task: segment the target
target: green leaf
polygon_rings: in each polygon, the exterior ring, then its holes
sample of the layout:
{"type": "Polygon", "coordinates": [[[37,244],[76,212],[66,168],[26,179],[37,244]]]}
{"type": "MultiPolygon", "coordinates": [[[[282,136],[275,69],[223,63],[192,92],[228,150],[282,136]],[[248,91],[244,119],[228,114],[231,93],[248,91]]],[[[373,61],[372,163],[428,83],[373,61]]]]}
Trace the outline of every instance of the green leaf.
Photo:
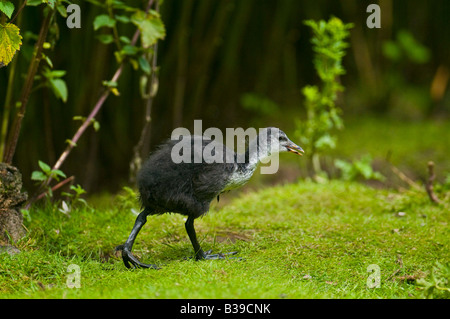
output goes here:
{"type": "Polygon", "coordinates": [[[111,0],[112,5],[114,9],[119,9],[127,11],[136,11],[136,9],[132,7],[125,5],[124,2],[116,0],[111,0]]]}
{"type": "Polygon", "coordinates": [[[128,23],[130,22],[130,18],[128,16],[116,15],[115,14],[115,19],[120,22],[123,23],[128,23]]]}
{"type": "Polygon", "coordinates": [[[96,132],[98,132],[100,129],[100,123],[98,121],[94,121],[93,123],[93,127],[96,132]]]}
{"type": "Polygon", "coordinates": [[[63,18],[67,18],[67,10],[65,6],[61,4],[58,4],[57,7],[57,9],[59,13],[63,18]]]}
{"type": "Polygon", "coordinates": [[[14,8],[14,4],[9,1],[4,0],[0,0],[0,11],[2,12],[10,19],[15,7],[14,8]]]}
{"type": "Polygon", "coordinates": [[[43,181],[47,179],[47,176],[43,173],[40,171],[33,171],[31,177],[32,180],[37,181],[43,181]]]}
{"type": "Polygon", "coordinates": [[[144,56],[140,56],[138,59],[139,65],[142,71],[148,75],[150,75],[151,71],[151,69],[150,65],[148,61],[144,56]]]}
{"type": "Polygon", "coordinates": [[[43,3],[47,3],[46,2],[45,0],[28,0],[26,5],[29,6],[37,6],[43,3]]]}
{"type": "Polygon", "coordinates": [[[45,163],[39,160],[38,162],[39,166],[43,172],[48,173],[52,172],[51,171],[51,167],[45,163]]]}
{"type": "Polygon", "coordinates": [[[43,58],[51,68],[53,68],[53,64],[50,58],[46,55],[42,53],[42,56],[43,58]]]}
{"type": "Polygon", "coordinates": [[[51,9],[55,9],[55,6],[56,0],[47,0],[46,3],[49,4],[47,5],[51,7],[51,9]]]}
{"type": "Polygon", "coordinates": [[[383,43],[382,48],[382,52],[385,57],[393,61],[398,61],[402,58],[402,54],[401,50],[397,44],[392,41],[387,41],[383,43]]]}
{"type": "Polygon", "coordinates": [[[109,81],[105,80],[101,83],[105,86],[109,88],[113,88],[117,87],[117,82],[113,81],[109,81]]]}
{"type": "Polygon", "coordinates": [[[138,27],[141,32],[141,40],[143,48],[148,48],[157,42],[157,40],[165,38],[165,28],[161,20],[159,15],[154,12],[146,13],[142,11],[137,11],[131,18],[132,23],[138,27]]]}
{"type": "Polygon", "coordinates": [[[50,79],[50,82],[49,80],[52,89],[56,97],[61,99],[64,103],[67,102],[68,92],[66,84],[64,80],[56,78],[57,79],[50,79]]]}
{"type": "Polygon", "coordinates": [[[399,45],[403,48],[403,50],[411,61],[417,63],[427,63],[430,58],[430,54],[429,49],[418,42],[411,33],[407,31],[402,30],[398,32],[397,37],[399,45]]]}
{"type": "Polygon", "coordinates": [[[128,44],[132,43],[131,42],[131,41],[128,37],[124,36],[120,36],[119,38],[121,42],[128,44]]]}
{"type": "Polygon", "coordinates": [[[75,116],[74,115],[73,120],[78,120],[82,121],[86,120],[86,118],[82,116],[75,116]]]}
{"type": "Polygon", "coordinates": [[[52,70],[50,73],[52,78],[56,78],[63,77],[66,73],[66,71],[64,70],[52,70]]]}
{"type": "Polygon", "coordinates": [[[64,141],[73,147],[76,147],[78,145],[76,143],[69,139],[66,139],[66,141],[64,141]]]}
{"type": "Polygon", "coordinates": [[[109,34],[102,34],[97,36],[97,39],[104,44],[108,44],[113,42],[114,40],[113,36],[109,34]]]}
{"type": "Polygon", "coordinates": [[[45,78],[49,80],[51,79],[63,77],[66,73],[66,71],[64,70],[51,70],[50,68],[46,67],[44,67],[42,74],[45,78]]]}
{"type": "Polygon", "coordinates": [[[73,185],[69,188],[74,191],[75,191],[77,195],[80,195],[87,192],[82,188],[82,186],[78,184],[75,186],[73,185]]]}
{"type": "Polygon", "coordinates": [[[37,6],[41,4],[46,4],[52,8],[53,10],[55,7],[56,0],[28,0],[26,5],[29,6],[37,6]]]}
{"type": "Polygon", "coordinates": [[[336,146],[336,138],[329,135],[330,134],[325,134],[318,139],[316,140],[315,145],[316,148],[321,150],[327,148],[334,149],[336,146]]]}
{"type": "Polygon", "coordinates": [[[360,160],[355,162],[354,165],[358,172],[366,179],[370,179],[373,173],[373,170],[371,166],[370,159],[368,162],[366,158],[364,158],[360,160]]]}
{"type": "Polygon", "coordinates": [[[8,65],[11,61],[18,50],[20,50],[20,46],[22,45],[22,37],[20,34],[20,29],[14,24],[9,23],[4,26],[0,24],[0,65],[8,65]]]}
{"type": "Polygon", "coordinates": [[[56,176],[54,177],[59,176],[60,176],[64,178],[66,178],[66,177],[65,173],[60,170],[56,169],[57,170],[53,170],[51,171],[52,175],[56,176]]]}
{"type": "Polygon", "coordinates": [[[130,45],[126,45],[122,48],[121,52],[123,55],[127,55],[131,56],[137,54],[139,50],[138,49],[137,47],[130,45]]]}
{"type": "Polygon", "coordinates": [[[94,30],[98,30],[99,28],[106,27],[112,28],[115,26],[116,22],[116,20],[115,20],[104,14],[105,15],[100,15],[96,17],[93,23],[94,30]]]}

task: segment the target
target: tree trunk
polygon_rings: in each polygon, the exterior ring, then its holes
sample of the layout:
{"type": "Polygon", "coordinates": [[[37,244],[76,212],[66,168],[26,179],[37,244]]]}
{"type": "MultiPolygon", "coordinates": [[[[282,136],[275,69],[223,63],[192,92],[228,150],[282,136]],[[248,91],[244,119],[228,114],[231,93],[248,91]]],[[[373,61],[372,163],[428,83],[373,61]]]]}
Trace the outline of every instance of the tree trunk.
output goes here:
{"type": "Polygon", "coordinates": [[[22,178],[21,174],[17,168],[13,166],[4,163],[0,163],[0,246],[5,245],[12,244],[27,234],[23,225],[23,217],[20,211],[21,206],[27,199],[27,193],[21,192],[22,186],[22,178]]]}

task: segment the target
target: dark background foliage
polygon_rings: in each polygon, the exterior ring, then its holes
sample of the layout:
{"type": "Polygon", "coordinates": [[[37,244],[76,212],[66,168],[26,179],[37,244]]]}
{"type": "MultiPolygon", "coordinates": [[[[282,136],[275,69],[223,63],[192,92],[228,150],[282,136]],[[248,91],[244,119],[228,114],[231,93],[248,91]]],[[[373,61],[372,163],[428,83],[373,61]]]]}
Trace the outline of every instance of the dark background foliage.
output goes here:
{"type": "MultiPolygon", "coordinates": [[[[368,29],[366,8],[373,1],[333,0],[300,1],[292,0],[267,1],[255,0],[165,0],[161,7],[162,19],[166,27],[166,38],[159,43],[158,57],[159,71],[159,90],[153,104],[151,130],[146,142],[145,154],[170,135],[172,129],[182,126],[192,130],[194,119],[203,119],[203,127],[255,127],[278,126],[289,133],[295,129],[295,119],[303,118],[304,110],[301,88],[308,84],[316,84],[318,80],[312,64],[311,31],[302,22],[307,19],[327,19],[333,15],[355,24],[351,32],[350,47],[343,63],[348,73],[340,79],[346,90],[338,101],[346,116],[379,115],[414,121],[429,118],[448,118],[450,98],[448,90],[443,93],[433,91],[432,84],[440,70],[449,70],[449,41],[450,2],[443,0],[428,1],[380,0],[382,29],[368,29]],[[243,97],[249,94],[270,107],[255,107],[243,97]],[[402,40],[408,44],[400,53],[394,49],[401,47],[402,40]]],[[[92,24],[100,9],[84,1],[73,1],[81,5],[82,29],[68,29],[63,18],[57,17],[57,31],[50,34],[49,39],[57,42],[53,50],[45,52],[52,59],[55,70],[67,70],[65,78],[69,91],[68,103],[60,102],[47,88],[34,91],[29,102],[13,164],[21,169],[26,187],[33,188],[29,178],[39,159],[52,165],[65,147],[65,140],[71,137],[80,123],[71,119],[76,115],[86,116],[102,92],[102,80],[109,80],[117,67],[113,46],[100,43],[95,37],[104,31],[94,31],[92,24]]],[[[76,181],[89,191],[104,189],[114,190],[128,181],[132,149],[139,139],[145,112],[145,103],[139,93],[139,73],[128,64],[118,84],[119,97],[110,96],[97,119],[102,127],[99,132],[89,129],[62,167],[67,175],[76,175],[76,181]]],[[[28,6],[23,13],[21,30],[37,33],[42,20],[40,8],[28,6]]],[[[34,39],[27,33],[18,57],[17,72],[22,75],[26,73],[34,39]]],[[[0,73],[0,102],[5,99],[8,68],[1,68],[0,73]]],[[[23,76],[16,76],[14,98],[20,93],[23,76]]],[[[134,31],[133,25],[118,25],[122,32],[131,35],[134,31]]]]}

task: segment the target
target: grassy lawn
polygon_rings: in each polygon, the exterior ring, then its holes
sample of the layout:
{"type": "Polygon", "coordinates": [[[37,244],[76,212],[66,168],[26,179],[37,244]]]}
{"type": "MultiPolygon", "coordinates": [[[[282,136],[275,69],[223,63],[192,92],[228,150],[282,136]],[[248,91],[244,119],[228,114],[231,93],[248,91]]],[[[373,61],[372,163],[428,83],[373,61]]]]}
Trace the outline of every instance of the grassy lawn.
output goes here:
{"type": "Polygon", "coordinates": [[[239,251],[239,259],[197,262],[186,258],[194,254],[184,228],[184,217],[179,215],[150,216],[138,237],[133,251],[143,262],[161,265],[161,270],[128,270],[114,253],[114,247],[126,240],[133,225],[138,207],[136,195],[125,191],[116,196],[106,194],[89,200],[90,207],[79,206],[66,215],[51,205],[45,208],[33,207],[26,225],[30,233],[17,244],[22,253],[14,255],[0,252],[0,298],[424,298],[423,290],[416,280],[422,279],[431,283],[437,278],[445,278],[439,285],[447,290],[435,290],[434,297],[449,298],[450,264],[449,248],[450,190],[435,187],[442,201],[440,205],[431,204],[424,191],[394,190],[409,188],[391,172],[390,164],[396,165],[413,180],[423,180],[426,176],[426,162],[432,159],[436,164],[437,182],[442,183],[450,172],[448,153],[450,146],[450,122],[407,122],[363,118],[346,120],[346,129],[339,133],[337,150],[331,155],[335,158],[354,159],[369,153],[374,160],[373,166],[387,177],[387,182],[374,188],[359,183],[336,181],[320,184],[298,179],[304,172],[304,162],[288,154],[281,158],[280,171],[275,175],[256,175],[244,189],[221,196],[221,203],[213,203],[210,213],[196,222],[196,229],[204,250],[211,249],[215,252],[239,251]],[[81,289],[69,289],[66,284],[70,274],[67,270],[73,263],[81,269],[81,289]],[[367,281],[374,273],[368,272],[369,265],[378,265],[380,272],[380,288],[368,288],[367,281]],[[437,261],[447,266],[435,273],[431,272],[437,261]],[[262,185],[286,183],[272,188],[262,185]]]}
{"type": "MultiPolygon", "coordinates": [[[[378,190],[356,183],[334,181],[324,184],[301,181],[294,184],[274,187],[242,195],[224,206],[214,204],[210,213],[195,223],[204,250],[212,249],[216,252],[238,251],[241,259],[233,259],[197,262],[183,257],[192,256],[193,252],[184,228],[183,215],[167,215],[150,217],[138,237],[133,251],[143,262],[161,265],[161,270],[142,269],[128,270],[114,254],[114,247],[124,242],[135,220],[132,208],[137,209],[137,203],[131,194],[118,196],[108,202],[100,201],[91,208],[74,209],[68,216],[51,207],[33,209],[30,213],[32,220],[25,223],[31,232],[17,246],[22,252],[16,255],[0,254],[0,298],[422,298],[422,292],[415,280],[421,278],[429,279],[431,269],[436,261],[448,264],[450,255],[449,208],[448,200],[439,206],[431,204],[425,193],[378,190]],[[71,263],[78,265],[81,271],[81,289],[67,289],[68,267],[71,263]],[[381,277],[380,288],[367,287],[368,266],[374,264],[379,267],[381,277]]],[[[438,297],[449,297],[448,292],[440,291],[438,297]]]]}

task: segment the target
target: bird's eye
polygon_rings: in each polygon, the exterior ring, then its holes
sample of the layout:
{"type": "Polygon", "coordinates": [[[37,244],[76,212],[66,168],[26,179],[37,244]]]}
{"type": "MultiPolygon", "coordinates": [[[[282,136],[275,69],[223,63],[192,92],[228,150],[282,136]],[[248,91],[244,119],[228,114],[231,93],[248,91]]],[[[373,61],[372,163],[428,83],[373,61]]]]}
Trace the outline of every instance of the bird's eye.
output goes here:
{"type": "Polygon", "coordinates": [[[280,141],[282,142],[287,141],[287,137],[283,136],[280,136],[279,138],[279,142],[280,141]]]}

